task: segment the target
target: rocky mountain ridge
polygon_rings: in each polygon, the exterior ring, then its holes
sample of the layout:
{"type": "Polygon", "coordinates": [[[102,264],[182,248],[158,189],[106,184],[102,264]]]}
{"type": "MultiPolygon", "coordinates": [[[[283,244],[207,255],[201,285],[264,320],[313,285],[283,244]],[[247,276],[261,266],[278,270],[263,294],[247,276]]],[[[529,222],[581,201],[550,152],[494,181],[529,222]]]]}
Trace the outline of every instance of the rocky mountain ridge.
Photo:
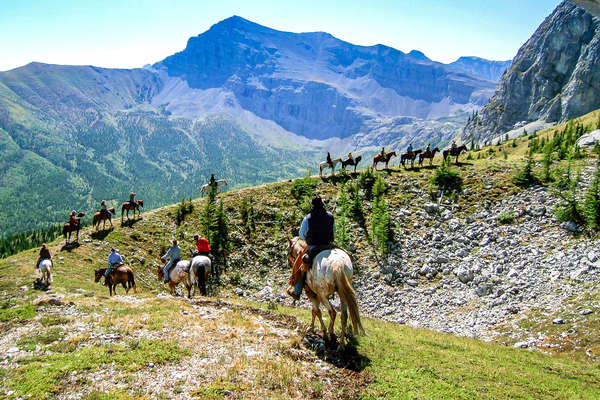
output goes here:
{"type": "Polygon", "coordinates": [[[529,40],[523,45],[514,59],[510,68],[502,78],[494,95],[476,117],[468,122],[461,135],[462,141],[486,141],[531,121],[561,122],[584,114],[600,107],[600,99],[597,95],[600,75],[600,20],[575,3],[565,0],[554,11],[540,26],[529,40]]]}

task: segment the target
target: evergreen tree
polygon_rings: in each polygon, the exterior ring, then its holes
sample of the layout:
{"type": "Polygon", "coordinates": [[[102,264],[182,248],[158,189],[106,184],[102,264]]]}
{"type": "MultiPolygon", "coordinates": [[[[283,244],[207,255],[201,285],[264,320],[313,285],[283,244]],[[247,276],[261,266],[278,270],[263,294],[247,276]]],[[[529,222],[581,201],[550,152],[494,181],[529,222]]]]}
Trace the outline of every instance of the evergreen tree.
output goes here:
{"type": "Polygon", "coordinates": [[[391,220],[384,196],[385,188],[385,182],[379,175],[373,188],[373,193],[374,197],[372,205],[371,216],[371,223],[372,235],[376,243],[379,250],[382,254],[386,254],[388,250],[387,247],[387,243],[391,236],[391,220]]]}
{"type": "Polygon", "coordinates": [[[597,231],[600,230],[600,163],[597,163],[594,176],[585,195],[583,209],[588,225],[593,229],[597,231]]]}

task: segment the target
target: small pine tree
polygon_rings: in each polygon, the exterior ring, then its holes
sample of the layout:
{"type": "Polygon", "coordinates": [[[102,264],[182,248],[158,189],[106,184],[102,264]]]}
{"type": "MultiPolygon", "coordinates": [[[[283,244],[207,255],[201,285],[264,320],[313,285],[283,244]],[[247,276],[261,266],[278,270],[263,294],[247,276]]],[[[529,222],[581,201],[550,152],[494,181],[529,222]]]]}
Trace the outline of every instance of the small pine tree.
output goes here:
{"type": "Polygon", "coordinates": [[[552,147],[549,142],[544,149],[544,154],[542,160],[542,175],[541,180],[546,183],[551,181],[552,179],[550,167],[551,167],[553,159],[552,156],[552,147]]]}
{"type": "Polygon", "coordinates": [[[533,173],[533,150],[529,150],[527,160],[522,170],[516,175],[512,179],[513,183],[518,186],[529,186],[533,184],[537,183],[537,179],[533,173]]]}
{"type": "Polygon", "coordinates": [[[391,236],[391,220],[384,196],[385,188],[385,183],[379,175],[373,189],[374,199],[372,204],[371,223],[372,234],[379,250],[383,254],[387,254],[387,243],[391,236]]]}
{"type": "Polygon", "coordinates": [[[596,231],[600,230],[600,164],[597,163],[594,176],[585,195],[583,210],[587,223],[592,229],[596,231]]]}

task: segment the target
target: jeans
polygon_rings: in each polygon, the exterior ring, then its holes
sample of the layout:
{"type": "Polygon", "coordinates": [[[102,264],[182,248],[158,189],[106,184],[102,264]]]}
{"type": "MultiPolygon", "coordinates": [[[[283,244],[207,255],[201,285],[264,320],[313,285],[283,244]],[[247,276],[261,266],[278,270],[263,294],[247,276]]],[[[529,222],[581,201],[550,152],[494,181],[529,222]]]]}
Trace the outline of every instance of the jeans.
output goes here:
{"type": "Polygon", "coordinates": [[[173,265],[174,266],[181,260],[170,260],[167,264],[164,269],[164,283],[168,283],[170,279],[169,276],[169,272],[173,265]]]}
{"type": "Polygon", "coordinates": [[[104,274],[106,278],[108,278],[113,269],[117,268],[120,264],[118,263],[114,264],[109,264],[109,266],[104,274]]]}

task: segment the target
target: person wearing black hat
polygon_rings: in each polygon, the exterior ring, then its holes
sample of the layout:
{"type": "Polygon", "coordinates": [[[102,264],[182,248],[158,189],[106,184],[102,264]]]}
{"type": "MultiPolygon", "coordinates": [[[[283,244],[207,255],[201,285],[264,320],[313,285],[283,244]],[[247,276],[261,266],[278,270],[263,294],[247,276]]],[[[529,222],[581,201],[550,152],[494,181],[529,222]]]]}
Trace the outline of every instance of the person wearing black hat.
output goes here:
{"type": "MultiPolygon", "coordinates": [[[[321,251],[331,246],[334,240],[335,226],[335,222],[332,213],[326,211],[321,197],[317,195],[312,198],[311,203],[311,210],[307,216],[303,219],[298,236],[305,241],[309,247],[305,256],[300,259],[303,264],[299,278],[293,286],[288,289],[287,293],[297,301],[300,297],[305,281],[305,272],[310,268],[313,258],[321,251]]],[[[293,270],[297,270],[298,265],[295,265],[293,270]]],[[[298,260],[296,264],[301,263],[298,260]]]]}

